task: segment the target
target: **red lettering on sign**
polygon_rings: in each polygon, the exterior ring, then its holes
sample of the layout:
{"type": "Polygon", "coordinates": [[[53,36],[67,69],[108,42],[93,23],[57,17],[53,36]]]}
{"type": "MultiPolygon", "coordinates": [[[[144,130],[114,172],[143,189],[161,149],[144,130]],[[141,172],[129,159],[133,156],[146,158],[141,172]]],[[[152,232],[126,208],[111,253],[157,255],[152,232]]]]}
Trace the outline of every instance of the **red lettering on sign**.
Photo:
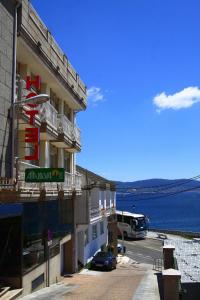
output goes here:
{"type": "Polygon", "coordinates": [[[26,89],[29,90],[31,90],[29,89],[33,86],[38,90],[40,90],[40,83],[41,85],[40,77],[41,76],[37,75],[34,80],[31,80],[31,77],[29,76],[26,77],[26,89]]]}
{"type": "Polygon", "coordinates": [[[29,110],[31,111],[26,110],[25,114],[26,112],[26,116],[27,114],[30,118],[29,119],[29,123],[30,125],[34,125],[35,121],[35,115],[38,114],[39,111],[37,110],[29,110]]]}
{"type": "Polygon", "coordinates": [[[39,128],[38,128],[32,127],[34,128],[25,128],[25,142],[30,143],[38,143],[39,141],[39,128]]]}
{"type": "Polygon", "coordinates": [[[35,161],[39,160],[39,146],[40,145],[36,144],[34,146],[34,151],[33,155],[27,156],[25,156],[25,160],[35,160],[35,161]]]}

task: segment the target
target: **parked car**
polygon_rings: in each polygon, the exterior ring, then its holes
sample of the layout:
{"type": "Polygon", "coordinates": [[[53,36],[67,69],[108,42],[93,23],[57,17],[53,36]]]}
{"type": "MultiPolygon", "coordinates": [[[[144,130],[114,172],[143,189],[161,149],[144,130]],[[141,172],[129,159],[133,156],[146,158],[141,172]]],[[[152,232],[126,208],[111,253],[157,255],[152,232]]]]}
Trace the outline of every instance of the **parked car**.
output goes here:
{"type": "Polygon", "coordinates": [[[109,270],[116,269],[116,266],[117,262],[116,257],[112,254],[114,253],[110,252],[100,251],[102,252],[98,252],[93,258],[91,262],[91,267],[92,269],[97,268],[105,269],[109,270]]]}

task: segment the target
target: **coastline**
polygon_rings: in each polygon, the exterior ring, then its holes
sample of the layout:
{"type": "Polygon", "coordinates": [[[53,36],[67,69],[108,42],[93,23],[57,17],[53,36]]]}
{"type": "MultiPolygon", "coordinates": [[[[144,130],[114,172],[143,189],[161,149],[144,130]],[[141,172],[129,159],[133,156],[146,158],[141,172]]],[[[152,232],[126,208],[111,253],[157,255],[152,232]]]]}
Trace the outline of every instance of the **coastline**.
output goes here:
{"type": "Polygon", "coordinates": [[[167,234],[171,234],[177,236],[179,236],[190,239],[193,238],[200,238],[200,232],[193,232],[187,231],[171,230],[163,229],[153,228],[149,228],[148,232],[155,232],[167,234]]]}

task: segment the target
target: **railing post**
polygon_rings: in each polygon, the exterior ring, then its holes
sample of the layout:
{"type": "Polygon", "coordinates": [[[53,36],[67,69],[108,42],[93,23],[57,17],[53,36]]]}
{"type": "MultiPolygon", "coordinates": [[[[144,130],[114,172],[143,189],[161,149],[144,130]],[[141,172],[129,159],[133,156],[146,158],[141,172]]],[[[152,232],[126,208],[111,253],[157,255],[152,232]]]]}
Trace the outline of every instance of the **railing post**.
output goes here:
{"type": "Polygon", "coordinates": [[[180,286],[180,282],[181,274],[179,271],[169,268],[171,269],[164,270],[162,273],[163,278],[164,296],[164,300],[179,300],[180,286]]]}
{"type": "Polygon", "coordinates": [[[167,269],[174,268],[174,258],[173,253],[175,249],[176,248],[172,245],[165,245],[167,246],[163,246],[163,255],[164,265],[164,269],[167,269]]]}

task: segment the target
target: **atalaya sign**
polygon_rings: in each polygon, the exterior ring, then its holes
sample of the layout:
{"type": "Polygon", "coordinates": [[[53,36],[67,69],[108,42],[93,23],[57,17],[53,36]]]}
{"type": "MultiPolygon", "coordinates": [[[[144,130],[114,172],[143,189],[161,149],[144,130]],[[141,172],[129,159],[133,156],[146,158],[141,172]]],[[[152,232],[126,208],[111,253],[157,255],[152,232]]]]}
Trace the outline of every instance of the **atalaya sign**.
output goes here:
{"type": "Polygon", "coordinates": [[[25,170],[25,182],[64,182],[65,180],[65,172],[64,168],[29,168],[25,170]]]}

